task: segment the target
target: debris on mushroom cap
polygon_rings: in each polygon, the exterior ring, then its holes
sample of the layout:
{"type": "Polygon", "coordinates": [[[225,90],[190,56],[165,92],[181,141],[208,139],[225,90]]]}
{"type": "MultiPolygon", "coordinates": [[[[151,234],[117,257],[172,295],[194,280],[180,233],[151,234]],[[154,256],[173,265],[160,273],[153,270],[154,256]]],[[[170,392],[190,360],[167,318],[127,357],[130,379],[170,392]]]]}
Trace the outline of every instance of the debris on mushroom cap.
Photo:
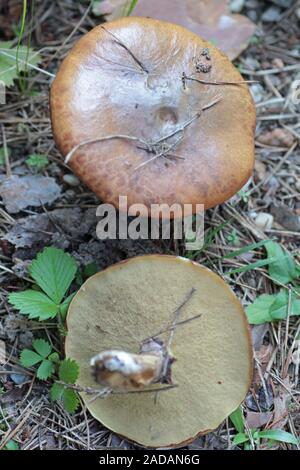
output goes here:
{"type": "Polygon", "coordinates": [[[243,186],[252,173],[254,153],[255,108],[246,83],[228,58],[213,45],[180,26],[152,19],[131,17],[98,26],[82,37],[64,60],[51,87],[51,115],[54,139],[73,171],[104,201],[113,203],[118,208],[119,195],[128,196],[128,204],[141,203],[149,208],[151,204],[192,204],[194,212],[197,204],[203,204],[208,208],[227,200],[243,186]]]}
{"type": "Polygon", "coordinates": [[[196,263],[172,256],[160,255],[145,255],[117,264],[89,278],[73,299],[69,309],[67,320],[66,356],[76,360],[80,365],[80,376],[77,383],[82,389],[95,388],[98,382],[115,389],[126,391],[92,401],[87,393],[82,393],[82,397],[92,415],[110,429],[123,436],[146,447],[176,447],[191,441],[198,435],[216,428],[243,400],[249,388],[252,374],[252,350],[247,320],[240,304],[230,289],[220,277],[196,263]],[[159,350],[170,354],[169,371],[172,375],[171,380],[163,382],[160,366],[156,369],[159,373],[154,380],[150,373],[149,385],[140,381],[140,370],[146,371],[146,359],[139,370],[131,366],[144,355],[159,358],[159,350]],[[173,386],[163,385],[159,393],[156,383],[173,383],[173,386]],[[120,359],[125,360],[129,368],[116,363],[120,359]],[[113,361],[101,366],[108,359],[113,361]],[[159,349],[163,343],[166,349],[159,349]],[[134,389],[134,394],[128,391],[134,389]],[[155,341],[157,346],[150,342],[155,341]]]}

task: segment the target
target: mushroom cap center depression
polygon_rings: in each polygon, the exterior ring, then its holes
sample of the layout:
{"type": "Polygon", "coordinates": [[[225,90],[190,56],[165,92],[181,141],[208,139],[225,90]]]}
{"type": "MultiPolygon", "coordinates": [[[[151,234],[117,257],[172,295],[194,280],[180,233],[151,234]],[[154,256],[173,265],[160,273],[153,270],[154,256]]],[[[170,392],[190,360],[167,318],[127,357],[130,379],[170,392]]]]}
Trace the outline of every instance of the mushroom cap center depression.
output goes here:
{"type": "Polygon", "coordinates": [[[255,109],[247,85],[231,86],[222,85],[216,86],[183,79],[183,75],[208,81],[241,81],[242,77],[226,56],[209,43],[181,27],[156,20],[141,18],[128,18],[106,24],[104,29],[100,25],[82,37],[63,62],[51,89],[51,114],[54,138],[64,156],[80,142],[118,134],[139,138],[148,144],[126,139],[112,139],[84,146],[77,150],[69,164],[82,180],[104,201],[118,206],[119,195],[128,196],[128,204],[141,203],[148,207],[152,204],[191,204],[194,211],[196,204],[203,204],[208,208],[224,201],[237,192],[250,176],[253,168],[254,146],[255,109]],[[221,100],[205,111],[184,128],[185,124],[218,96],[221,100]],[[202,55],[209,50],[209,61],[202,55]],[[150,159],[163,151],[159,158],[150,159]],[[158,141],[160,145],[150,145],[158,141]],[[177,132],[182,126],[184,131],[177,132]]]}

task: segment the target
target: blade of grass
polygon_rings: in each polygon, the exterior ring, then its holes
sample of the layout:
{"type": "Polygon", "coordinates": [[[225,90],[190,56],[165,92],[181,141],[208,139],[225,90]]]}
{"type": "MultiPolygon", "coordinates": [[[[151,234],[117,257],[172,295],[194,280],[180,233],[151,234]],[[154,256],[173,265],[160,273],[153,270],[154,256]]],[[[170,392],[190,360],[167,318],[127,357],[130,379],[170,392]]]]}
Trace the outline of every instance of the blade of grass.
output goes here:
{"type": "Polygon", "coordinates": [[[20,29],[18,41],[16,55],[16,68],[18,76],[20,74],[19,63],[19,50],[22,40],[25,28],[25,23],[27,11],[27,0],[23,0],[23,6],[21,22],[21,29],[20,29]]]}
{"type": "Polygon", "coordinates": [[[270,264],[281,259],[283,259],[287,257],[285,255],[284,257],[278,258],[279,257],[274,257],[258,261],[239,268],[234,269],[226,273],[227,274],[229,275],[244,272],[250,271],[250,270],[265,266],[270,264]]]}
{"type": "Polygon", "coordinates": [[[130,16],[137,4],[138,0],[131,0],[131,2],[129,6],[127,11],[126,16],[130,16]]]}
{"type": "Polygon", "coordinates": [[[238,250],[233,251],[222,257],[221,259],[228,259],[233,258],[242,254],[247,253],[251,251],[261,247],[265,245],[266,243],[270,241],[271,240],[262,240],[262,241],[248,245],[238,250]]]}

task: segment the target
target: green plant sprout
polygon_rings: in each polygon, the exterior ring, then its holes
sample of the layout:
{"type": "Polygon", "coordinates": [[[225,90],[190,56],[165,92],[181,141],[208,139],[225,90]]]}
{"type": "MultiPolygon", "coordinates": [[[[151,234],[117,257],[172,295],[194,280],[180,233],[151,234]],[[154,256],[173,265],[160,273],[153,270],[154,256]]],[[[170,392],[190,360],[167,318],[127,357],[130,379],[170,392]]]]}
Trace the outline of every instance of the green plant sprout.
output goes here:
{"type": "Polygon", "coordinates": [[[262,439],[266,439],[269,441],[269,445],[272,445],[274,441],[281,442],[294,445],[298,447],[299,445],[299,440],[292,434],[288,432],[278,429],[261,430],[255,429],[246,429],[245,424],[243,413],[241,406],[230,415],[230,420],[231,420],[237,432],[233,439],[232,446],[237,446],[243,444],[244,450],[254,450],[255,448],[259,448],[262,439]]]}
{"type": "Polygon", "coordinates": [[[41,380],[47,380],[53,374],[55,369],[55,365],[59,360],[59,356],[57,352],[52,352],[52,348],[50,344],[46,341],[42,339],[35,339],[32,344],[34,350],[25,349],[21,352],[20,359],[21,365],[27,368],[40,364],[37,370],[37,377],[41,380]]]}
{"type": "Polygon", "coordinates": [[[30,154],[28,158],[25,161],[29,167],[30,167],[37,170],[38,171],[42,170],[49,164],[49,160],[48,159],[45,155],[41,154],[30,154]]]}

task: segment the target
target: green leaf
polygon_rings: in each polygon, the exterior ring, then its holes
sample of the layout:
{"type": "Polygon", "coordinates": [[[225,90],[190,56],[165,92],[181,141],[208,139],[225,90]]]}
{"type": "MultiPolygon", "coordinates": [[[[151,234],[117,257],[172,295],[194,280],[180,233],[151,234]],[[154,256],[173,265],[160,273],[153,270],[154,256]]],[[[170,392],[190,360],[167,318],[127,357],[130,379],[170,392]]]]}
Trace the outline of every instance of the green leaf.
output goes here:
{"type": "Polygon", "coordinates": [[[131,0],[130,4],[126,13],[126,16],[130,16],[132,13],[137,4],[138,0],[131,0]]]}
{"type": "Polygon", "coordinates": [[[46,340],[42,339],[37,339],[32,342],[33,347],[40,356],[42,356],[42,358],[46,358],[51,352],[52,348],[51,346],[46,340]]]}
{"type": "Polygon", "coordinates": [[[38,169],[36,170],[40,170],[47,166],[49,162],[48,158],[45,155],[41,154],[32,154],[25,160],[28,166],[38,169]]]}
{"type": "Polygon", "coordinates": [[[74,293],[70,294],[64,301],[64,302],[60,304],[60,313],[63,321],[64,320],[65,320],[68,310],[70,304],[72,300],[76,293],[75,291],[74,293]]]}
{"type": "Polygon", "coordinates": [[[43,359],[40,355],[31,350],[27,349],[25,349],[21,352],[20,356],[20,360],[21,364],[25,367],[31,367],[42,361],[43,359]]]}
{"type": "Polygon", "coordinates": [[[242,433],[244,432],[244,422],[243,413],[241,407],[239,407],[230,415],[230,419],[234,425],[237,432],[241,434],[242,433]]]}
{"type": "Polygon", "coordinates": [[[79,365],[74,360],[70,359],[64,359],[60,364],[59,368],[59,372],[58,372],[60,380],[68,384],[74,384],[76,381],[79,375],[79,365]]]}
{"type": "Polygon", "coordinates": [[[80,402],[79,401],[77,393],[74,390],[65,388],[62,399],[63,406],[66,411],[70,413],[74,413],[78,407],[80,402]]]}
{"type": "Polygon", "coordinates": [[[43,250],[32,263],[30,269],[30,273],[32,277],[45,293],[57,304],[59,304],[68,290],[77,270],[77,266],[75,260],[70,255],[59,249],[51,247],[48,247],[43,250]]]}
{"type": "MultiPolygon", "coordinates": [[[[287,318],[288,312],[289,294],[287,290],[281,290],[279,293],[272,295],[263,294],[256,299],[253,304],[249,305],[246,309],[246,313],[250,324],[261,324],[267,322],[271,322],[277,320],[283,320],[287,318]]],[[[293,316],[300,315],[300,299],[292,292],[291,297],[290,315],[293,316]]]]}
{"type": "MultiPolygon", "coordinates": [[[[12,86],[15,79],[18,78],[17,69],[16,56],[17,52],[17,48],[12,48],[12,42],[8,41],[4,42],[0,42],[0,80],[4,82],[7,87],[12,86]]],[[[25,46],[19,46],[18,57],[19,70],[23,71],[27,69],[26,62],[27,54],[28,56],[28,60],[27,64],[35,66],[42,60],[40,55],[36,52],[29,48],[29,52],[25,46]]]]}
{"type": "MultiPolygon", "coordinates": [[[[286,319],[288,315],[289,301],[289,292],[286,290],[282,290],[276,295],[274,303],[270,306],[270,314],[273,320],[282,320],[286,319]]],[[[293,316],[300,315],[300,299],[296,295],[292,293],[291,295],[290,308],[290,315],[293,316]]]]}
{"type": "Polygon", "coordinates": [[[270,276],[273,280],[282,284],[286,284],[292,281],[300,276],[300,271],[295,262],[292,255],[284,250],[281,245],[270,240],[265,246],[267,252],[268,258],[275,258],[275,261],[270,264],[268,270],[270,276]]]}
{"type": "Polygon", "coordinates": [[[5,446],[5,450],[10,450],[12,451],[19,450],[19,444],[17,443],[13,440],[9,440],[6,444],[5,446]]]}
{"type": "Polygon", "coordinates": [[[13,293],[9,295],[8,300],[15,308],[19,310],[21,314],[28,315],[30,319],[37,319],[41,321],[53,318],[57,315],[58,311],[58,307],[51,299],[41,292],[33,290],[27,290],[17,293],[13,293]]]}
{"type": "Polygon", "coordinates": [[[246,272],[251,270],[269,265],[278,259],[275,257],[271,258],[269,258],[261,260],[259,260],[253,263],[237,268],[234,269],[227,272],[228,275],[235,274],[243,272],[246,272]]]}
{"type": "Polygon", "coordinates": [[[48,359],[53,362],[56,363],[60,362],[59,361],[59,354],[57,352],[53,352],[53,353],[49,355],[48,359]]]}
{"type": "Polygon", "coordinates": [[[51,388],[50,395],[50,397],[52,401],[57,401],[61,400],[64,392],[65,388],[62,384],[54,383],[51,388]]]}
{"type": "Polygon", "coordinates": [[[253,304],[249,305],[245,310],[250,324],[261,324],[266,322],[270,322],[273,320],[270,314],[270,306],[274,303],[276,296],[272,295],[263,294],[256,299],[253,304]]]}
{"type": "Polygon", "coordinates": [[[296,445],[299,445],[299,441],[295,436],[288,432],[278,429],[273,429],[271,430],[261,431],[260,430],[258,434],[260,438],[271,439],[276,441],[283,442],[296,445]]]}
{"type": "Polygon", "coordinates": [[[54,383],[51,389],[50,396],[52,401],[60,401],[67,412],[72,413],[76,411],[80,402],[79,401],[77,393],[73,390],[67,388],[61,384],[55,383],[54,383]]]}
{"type": "Polygon", "coordinates": [[[233,440],[233,445],[238,445],[245,442],[249,441],[249,437],[244,433],[239,433],[237,434],[236,434],[233,440]]]}
{"type": "Polygon", "coordinates": [[[254,250],[265,245],[265,244],[269,242],[269,240],[262,240],[262,241],[248,245],[238,250],[233,251],[222,257],[222,259],[227,259],[236,257],[254,250]]]}
{"type": "Polygon", "coordinates": [[[45,359],[47,360],[43,360],[39,367],[37,371],[37,377],[41,380],[47,380],[53,373],[55,368],[53,363],[51,360],[45,359]]]}

